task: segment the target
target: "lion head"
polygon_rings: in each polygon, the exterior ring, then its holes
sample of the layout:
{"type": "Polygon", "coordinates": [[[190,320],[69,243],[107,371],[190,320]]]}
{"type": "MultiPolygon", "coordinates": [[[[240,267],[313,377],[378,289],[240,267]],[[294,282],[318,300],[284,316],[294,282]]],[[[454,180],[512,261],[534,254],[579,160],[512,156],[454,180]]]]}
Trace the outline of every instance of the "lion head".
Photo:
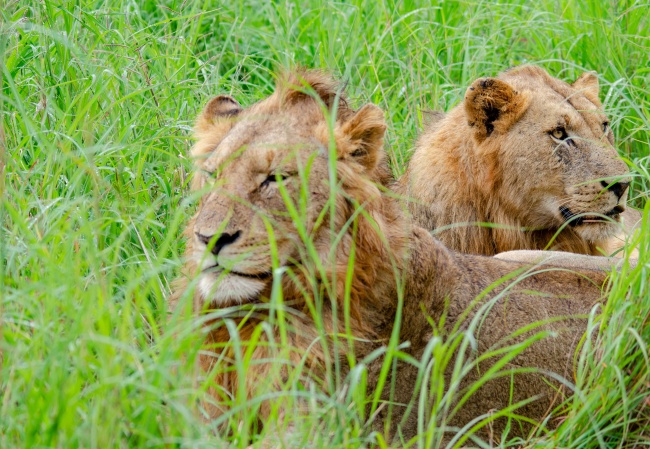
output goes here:
{"type": "Polygon", "coordinates": [[[557,249],[596,254],[596,247],[615,235],[620,229],[618,222],[625,207],[629,183],[627,167],[618,157],[609,120],[603,112],[598,96],[598,77],[586,72],[571,85],[555,78],[539,67],[523,66],[506,71],[496,78],[480,78],[469,87],[463,103],[433,125],[421,136],[407,173],[408,193],[421,204],[414,206],[417,221],[429,228],[468,222],[489,222],[503,225],[510,229],[452,230],[443,232],[439,237],[451,247],[464,251],[490,254],[513,249],[544,249],[554,237],[557,249]]]}
{"type": "Polygon", "coordinates": [[[385,125],[382,111],[374,105],[367,105],[357,111],[351,109],[339,88],[329,77],[320,72],[299,71],[279,79],[277,91],[268,98],[244,109],[230,96],[218,96],[209,102],[199,117],[196,126],[197,143],[191,151],[197,168],[193,189],[204,191],[197,212],[187,228],[189,265],[194,265],[198,277],[197,294],[202,302],[218,307],[260,300],[271,294],[274,260],[276,268],[294,268],[294,277],[285,276],[287,289],[292,290],[309,252],[305,245],[308,240],[324,265],[331,264],[332,253],[336,259],[333,270],[346,268],[350,250],[354,246],[358,269],[352,294],[367,292],[379,270],[374,262],[386,258],[389,250],[380,236],[385,233],[387,241],[396,242],[395,231],[390,229],[390,211],[388,217],[377,184],[385,181],[388,172],[384,161],[382,148],[385,125]],[[348,233],[338,236],[330,231],[331,219],[335,230],[348,229],[348,233]],[[364,214],[356,212],[358,224],[352,226],[350,220],[360,206],[364,214]],[[331,158],[331,148],[335,148],[335,159],[331,158]],[[328,114],[333,114],[333,123],[329,122],[328,114]]]}

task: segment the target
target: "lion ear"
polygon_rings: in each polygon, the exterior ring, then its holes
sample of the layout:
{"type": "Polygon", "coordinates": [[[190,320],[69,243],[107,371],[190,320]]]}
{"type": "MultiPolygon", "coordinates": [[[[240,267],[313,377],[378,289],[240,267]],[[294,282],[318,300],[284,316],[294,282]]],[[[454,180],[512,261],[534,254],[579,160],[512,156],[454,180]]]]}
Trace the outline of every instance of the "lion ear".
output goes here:
{"type": "Polygon", "coordinates": [[[602,105],[599,98],[599,83],[598,78],[596,72],[591,71],[587,71],[580,75],[572,85],[572,87],[582,93],[588,99],[594,104],[598,107],[601,107],[602,105]]]}
{"type": "Polygon", "coordinates": [[[386,126],[383,111],[377,106],[373,104],[367,104],[346,121],[336,130],[338,159],[353,160],[363,166],[369,171],[374,170],[377,166],[382,157],[383,142],[386,126]]]}
{"type": "Polygon", "coordinates": [[[199,115],[195,123],[194,130],[195,136],[198,141],[191,149],[191,155],[195,158],[199,158],[213,151],[216,146],[236,122],[230,118],[239,114],[243,109],[236,100],[229,96],[224,95],[220,95],[210,100],[199,115]]]}
{"type": "Polygon", "coordinates": [[[214,120],[223,117],[231,117],[238,114],[242,111],[242,107],[234,98],[229,95],[218,95],[208,102],[203,109],[202,115],[205,119],[214,120]]]}
{"type": "Polygon", "coordinates": [[[233,97],[226,95],[220,95],[211,99],[204,108],[201,114],[201,117],[206,120],[214,121],[224,117],[231,117],[238,114],[243,110],[241,106],[233,97]]]}
{"type": "Polygon", "coordinates": [[[232,97],[225,95],[220,95],[210,100],[199,115],[195,124],[195,133],[210,132],[214,132],[218,128],[220,123],[227,127],[231,126],[233,120],[223,120],[234,117],[243,110],[239,103],[232,97]]]}
{"type": "Polygon", "coordinates": [[[528,100],[527,96],[514,90],[511,85],[501,80],[493,78],[478,78],[468,89],[465,96],[465,108],[468,118],[468,123],[475,131],[475,135],[479,143],[491,136],[493,132],[501,134],[507,132],[510,126],[517,121],[525,111],[528,105],[528,100]]]}

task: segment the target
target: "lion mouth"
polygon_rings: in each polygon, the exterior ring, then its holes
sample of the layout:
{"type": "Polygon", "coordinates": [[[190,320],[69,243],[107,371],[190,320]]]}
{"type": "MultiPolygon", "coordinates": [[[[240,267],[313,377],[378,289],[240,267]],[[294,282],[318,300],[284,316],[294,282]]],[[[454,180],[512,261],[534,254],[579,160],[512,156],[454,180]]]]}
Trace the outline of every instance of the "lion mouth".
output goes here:
{"type": "MultiPolygon", "coordinates": [[[[576,227],[583,224],[600,223],[604,223],[612,221],[600,216],[581,215],[573,212],[568,208],[564,206],[560,206],[559,210],[565,222],[566,222],[571,226],[576,227]]],[[[617,221],[620,219],[620,215],[624,210],[623,206],[617,205],[609,211],[604,214],[605,216],[617,221]]]]}
{"type": "MultiPolygon", "coordinates": [[[[236,271],[230,270],[232,271],[226,271],[227,275],[228,274],[250,279],[265,280],[269,279],[272,275],[271,271],[267,271],[258,273],[244,273],[236,271]]],[[[218,265],[213,265],[206,268],[202,272],[220,272],[225,271],[223,268],[218,265]]]]}

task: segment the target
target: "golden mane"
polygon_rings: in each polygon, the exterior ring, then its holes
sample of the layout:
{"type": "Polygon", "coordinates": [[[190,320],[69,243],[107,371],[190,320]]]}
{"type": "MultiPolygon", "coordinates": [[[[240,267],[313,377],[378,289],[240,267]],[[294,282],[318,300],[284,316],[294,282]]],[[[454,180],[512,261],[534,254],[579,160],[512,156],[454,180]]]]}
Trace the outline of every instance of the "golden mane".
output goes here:
{"type": "MultiPolygon", "coordinates": [[[[309,214],[310,220],[321,214],[319,221],[306,223],[309,233],[300,244],[300,251],[289,258],[283,269],[281,285],[283,301],[287,308],[284,318],[289,328],[290,363],[298,367],[305,356],[312,377],[322,383],[324,361],[332,356],[332,344],[347,332],[359,357],[382,344],[390,334],[395,308],[395,276],[402,271],[401,264],[406,254],[408,229],[403,225],[399,205],[383,196],[381,190],[390,178],[383,151],[384,120],[382,111],[370,104],[357,111],[351,108],[341,86],[323,72],[299,69],[284,72],[277,80],[275,93],[244,109],[231,97],[219,96],[210,101],[199,116],[195,128],[196,142],[191,151],[198,169],[192,190],[205,191],[204,164],[219,151],[226,138],[233,140],[233,135],[259,136],[270,135],[276,119],[292,125],[278,127],[278,139],[317,142],[322,148],[314,161],[325,173],[330,171],[328,150],[334,142],[336,154],[336,184],[327,188],[330,198],[321,211],[309,214]],[[314,323],[313,310],[318,310],[321,329],[314,323]],[[332,129],[325,112],[336,114],[332,129]],[[322,342],[323,333],[330,342],[322,342]]],[[[219,364],[209,394],[216,402],[209,401],[204,406],[211,417],[220,416],[228,407],[220,402],[239,389],[240,379],[230,371],[235,355],[229,342],[236,338],[245,347],[270,315],[278,316],[267,303],[272,291],[270,284],[260,296],[243,307],[235,308],[208,323],[205,347],[214,353],[199,356],[202,371],[210,372],[219,364]],[[236,323],[237,335],[224,325],[224,317],[236,323]]],[[[189,280],[199,277],[201,267],[192,256],[197,250],[195,225],[212,200],[207,193],[202,197],[198,212],[185,229],[188,245],[184,276],[176,285],[170,300],[173,308],[191,284],[189,280]]],[[[193,308],[195,314],[205,314],[221,308],[207,299],[203,290],[193,286],[193,308]]],[[[258,342],[251,355],[256,360],[272,360],[278,350],[258,342]]],[[[269,377],[269,363],[252,366],[251,377],[269,377]]],[[[252,382],[246,385],[248,397],[252,397],[259,384],[252,382]]],[[[268,404],[260,408],[260,417],[269,416],[268,404]]],[[[282,385],[287,372],[281,372],[276,382],[282,385]]],[[[246,160],[249,151],[244,151],[237,159],[246,160]]],[[[223,168],[223,177],[227,180],[227,168],[223,168]]],[[[268,342],[269,337],[262,335],[261,339],[268,342]]]]}

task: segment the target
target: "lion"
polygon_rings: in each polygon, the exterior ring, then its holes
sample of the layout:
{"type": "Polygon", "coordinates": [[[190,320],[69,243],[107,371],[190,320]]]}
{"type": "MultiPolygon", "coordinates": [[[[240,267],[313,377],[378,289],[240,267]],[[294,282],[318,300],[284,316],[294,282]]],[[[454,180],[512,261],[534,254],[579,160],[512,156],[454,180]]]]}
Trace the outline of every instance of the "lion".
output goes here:
{"type": "Polygon", "coordinates": [[[590,255],[608,255],[624,245],[625,237],[621,230],[621,216],[629,233],[640,216],[635,210],[626,209],[629,181],[627,166],[617,155],[609,119],[603,112],[600,100],[598,79],[592,71],[584,73],[571,85],[551,76],[542,68],[528,65],[509,69],[495,78],[479,78],[468,88],[463,102],[446,114],[437,114],[416,142],[415,151],[396,189],[412,200],[409,205],[415,221],[426,229],[436,230],[436,237],[450,248],[467,253],[490,255],[512,250],[535,250],[552,249],[590,255]]]}
{"type": "MultiPolygon", "coordinates": [[[[236,305],[266,304],[271,296],[273,283],[272,247],[277,251],[279,267],[291,269],[291,275],[282,276],[283,299],[296,313],[286,314],[294,331],[289,337],[293,350],[288,356],[290,365],[299,366],[307,353],[306,368],[315,378],[323,375],[323,368],[330,357],[319,342],[320,335],[313,320],[307,319],[309,306],[320,294],[321,286],[337,280],[327,292],[333,303],[325,301],[319,313],[327,334],[350,328],[359,360],[387,340],[396,308],[394,267],[389,264],[376,264],[376,259],[400,261],[404,259],[407,239],[403,230],[390,224],[400,220],[401,207],[381,201],[375,182],[387,184],[391,176],[381,150],[386,126],[383,113],[377,106],[367,105],[357,111],[352,109],[332,78],[318,71],[298,70],[282,77],[274,94],[244,110],[233,97],[223,95],[212,98],[198,117],[195,127],[196,143],[190,151],[198,169],[191,190],[204,191],[197,212],[186,228],[186,252],[185,277],[180,279],[171,298],[171,309],[176,308],[184,291],[194,280],[193,311],[203,315],[212,310],[228,310],[236,305]],[[321,216],[331,202],[332,192],[329,184],[328,147],[332,137],[336,145],[336,177],[340,191],[334,199],[335,215],[321,216]],[[309,192],[309,202],[300,219],[306,227],[296,230],[296,220],[289,214],[283,192],[288,193],[298,209],[300,192],[309,192]],[[338,239],[330,232],[330,219],[334,220],[334,229],[343,229],[356,212],[358,204],[363,204],[367,218],[359,217],[355,228],[338,239]],[[351,284],[345,284],[350,253],[354,246],[354,273],[351,284]],[[310,249],[325,261],[322,270],[315,269],[307,254],[310,249]],[[336,125],[331,129],[322,110],[335,108],[336,125]],[[349,302],[351,316],[356,317],[349,324],[345,322],[343,298],[349,302]],[[268,224],[273,228],[273,246],[268,233],[268,224]],[[336,260],[326,262],[333,253],[336,260]]],[[[218,372],[208,392],[212,400],[203,404],[210,419],[219,418],[228,408],[226,403],[244,383],[247,397],[253,397],[259,386],[259,379],[270,379],[269,363],[252,365],[244,380],[225,369],[218,372]]],[[[214,352],[198,355],[202,371],[208,374],[219,360],[234,360],[231,348],[222,349],[234,336],[222,325],[208,332],[204,345],[214,352]]],[[[237,322],[238,338],[248,341],[263,320],[258,317],[268,313],[262,306],[255,317],[227,317],[237,322]]],[[[277,355],[260,343],[252,352],[252,359],[268,360],[277,355]]],[[[260,405],[259,416],[266,419],[271,411],[267,402],[260,405]]],[[[286,381],[287,373],[281,372],[278,386],[286,381]]]]}
{"type": "Polygon", "coordinates": [[[201,193],[199,207],[186,228],[186,264],[169,302],[172,310],[181,306],[186,293],[191,294],[193,313],[202,324],[205,336],[197,364],[210,380],[203,409],[209,419],[218,419],[231,409],[236,398],[255,405],[260,424],[266,425],[274,406],[281,410],[273,416],[288,417],[292,414],[264,399],[255,400],[261,385],[280,391],[296,379],[292,367],[301,367],[301,384],[332,392],[325,373],[338,362],[344,376],[353,365],[366,365],[368,390],[377,389],[384,361],[376,356],[395,334],[408,356],[401,358],[381,394],[386,406],[371,413],[374,428],[392,438],[415,438],[421,423],[412,405],[426,395],[425,420],[433,419],[448,440],[469,438],[467,425],[482,427],[477,435],[486,438],[511,426],[510,435],[524,435],[550,414],[568,392],[557,379],[572,374],[574,353],[587,327],[586,316],[603,300],[608,271],[590,266],[582,269],[542,266],[453,252],[404,215],[400,198],[385,189],[391,178],[382,144],[386,127],[382,110],[370,103],[355,111],[336,82],[324,72],[299,69],[280,77],[274,94],[246,108],[227,95],[211,99],[198,118],[195,128],[197,141],[191,152],[197,167],[192,189],[201,193]],[[445,399],[441,403],[436,385],[421,384],[421,369],[412,360],[431,361],[432,337],[453,338],[463,334],[466,344],[452,345],[445,365],[433,367],[444,374],[445,399]],[[509,425],[504,412],[513,409],[523,417],[517,425],[509,425]],[[274,364],[273,342],[283,341],[282,360],[274,364]],[[493,378],[474,391],[470,390],[486,371],[493,378]],[[238,354],[246,354],[246,371],[238,365],[238,354]],[[512,346],[532,338],[525,350],[512,346]],[[281,321],[273,305],[283,304],[281,321]]]}

